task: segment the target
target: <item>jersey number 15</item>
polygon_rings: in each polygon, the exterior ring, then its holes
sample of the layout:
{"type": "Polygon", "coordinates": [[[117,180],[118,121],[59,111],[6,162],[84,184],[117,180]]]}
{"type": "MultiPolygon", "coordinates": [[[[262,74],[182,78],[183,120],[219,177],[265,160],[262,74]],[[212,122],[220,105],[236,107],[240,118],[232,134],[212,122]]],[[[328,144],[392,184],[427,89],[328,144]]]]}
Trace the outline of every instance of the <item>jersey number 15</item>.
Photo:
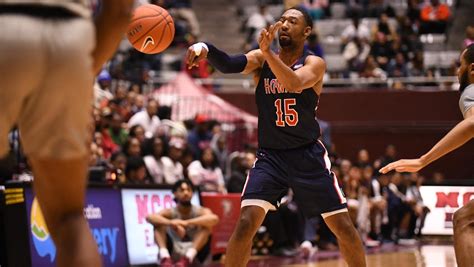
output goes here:
{"type": "Polygon", "coordinates": [[[294,98],[290,98],[288,99],[277,99],[274,104],[276,108],[276,114],[277,118],[275,122],[277,127],[283,127],[288,126],[292,127],[297,125],[298,121],[298,112],[293,108],[291,107],[296,105],[296,99],[294,98]],[[283,101],[283,106],[282,104],[283,101]]]}

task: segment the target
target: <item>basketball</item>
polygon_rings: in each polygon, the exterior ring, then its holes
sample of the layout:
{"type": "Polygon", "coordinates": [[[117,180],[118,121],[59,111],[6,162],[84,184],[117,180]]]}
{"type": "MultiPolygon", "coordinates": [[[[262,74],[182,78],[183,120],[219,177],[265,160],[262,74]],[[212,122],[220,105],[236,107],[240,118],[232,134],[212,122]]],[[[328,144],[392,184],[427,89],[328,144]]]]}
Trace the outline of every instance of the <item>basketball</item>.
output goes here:
{"type": "Polygon", "coordinates": [[[175,29],[174,22],[168,11],[156,5],[147,4],[138,7],[134,10],[132,18],[127,30],[127,36],[129,41],[134,48],[143,53],[150,54],[155,54],[163,51],[172,43],[175,33],[175,29]]]}

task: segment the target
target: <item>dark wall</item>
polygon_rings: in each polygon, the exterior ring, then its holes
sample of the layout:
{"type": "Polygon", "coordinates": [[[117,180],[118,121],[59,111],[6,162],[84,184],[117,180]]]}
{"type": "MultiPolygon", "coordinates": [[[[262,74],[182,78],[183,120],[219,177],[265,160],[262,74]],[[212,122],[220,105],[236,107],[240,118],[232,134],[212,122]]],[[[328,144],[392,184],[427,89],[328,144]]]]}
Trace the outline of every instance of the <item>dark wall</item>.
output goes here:
{"type": "MultiPolygon", "coordinates": [[[[458,122],[463,119],[458,106],[459,93],[452,91],[424,91],[420,92],[408,91],[389,91],[381,90],[353,91],[334,91],[323,93],[318,110],[318,117],[331,123],[333,142],[339,155],[353,160],[360,148],[367,148],[373,160],[383,154],[385,147],[389,144],[394,144],[397,148],[399,157],[416,157],[426,152],[458,122]]],[[[436,162],[422,172],[430,178],[432,171],[440,171],[450,179],[474,178],[474,140],[466,145],[436,162]]],[[[253,114],[257,113],[255,102],[253,94],[217,94],[222,98],[239,107],[253,114]]]]}

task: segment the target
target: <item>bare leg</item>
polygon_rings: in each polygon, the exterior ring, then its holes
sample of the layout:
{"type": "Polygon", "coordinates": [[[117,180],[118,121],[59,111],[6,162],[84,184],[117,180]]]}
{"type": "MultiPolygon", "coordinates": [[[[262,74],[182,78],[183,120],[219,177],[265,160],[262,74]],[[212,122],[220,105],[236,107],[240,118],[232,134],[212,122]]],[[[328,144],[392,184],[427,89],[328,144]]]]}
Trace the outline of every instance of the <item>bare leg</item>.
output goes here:
{"type": "Polygon", "coordinates": [[[242,208],[239,220],[235,229],[231,237],[227,248],[226,255],[225,266],[230,267],[239,267],[246,266],[249,260],[251,251],[252,239],[265,218],[265,210],[258,206],[247,206],[242,208]]]}
{"type": "Polygon", "coordinates": [[[474,247],[474,200],[472,200],[459,210],[455,212],[454,217],[454,244],[457,263],[459,267],[470,267],[474,266],[474,253],[473,255],[474,247]]]}
{"type": "Polygon", "coordinates": [[[101,266],[101,261],[96,243],[88,227],[88,224],[83,214],[83,207],[85,201],[87,157],[70,160],[60,160],[31,158],[35,178],[34,183],[34,188],[47,225],[57,249],[57,266],[101,266]]]}
{"type": "Polygon", "coordinates": [[[158,226],[154,228],[154,235],[155,241],[159,248],[167,248],[167,237],[166,230],[167,226],[158,226]]]}
{"type": "Polygon", "coordinates": [[[193,240],[193,248],[197,250],[198,252],[205,246],[209,239],[211,232],[211,230],[207,228],[201,228],[196,234],[193,240]]]}
{"type": "Polygon", "coordinates": [[[365,254],[360,237],[352,222],[350,217],[347,212],[335,214],[324,219],[329,228],[334,234],[337,238],[341,253],[343,257],[348,264],[349,267],[362,267],[366,266],[365,254]]]}

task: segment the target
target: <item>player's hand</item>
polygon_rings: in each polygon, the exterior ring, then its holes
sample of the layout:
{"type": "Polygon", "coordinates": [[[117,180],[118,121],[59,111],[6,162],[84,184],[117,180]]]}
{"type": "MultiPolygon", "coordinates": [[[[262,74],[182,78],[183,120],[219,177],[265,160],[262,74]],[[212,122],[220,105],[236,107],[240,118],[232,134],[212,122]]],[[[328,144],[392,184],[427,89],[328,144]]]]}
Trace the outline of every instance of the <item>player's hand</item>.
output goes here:
{"type": "Polygon", "coordinates": [[[394,170],[398,172],[417,172],[424,167],[425,167],[425,164],[423,164],[422,160],[418,158],[419,159],[405,159],[396,161],[389,164],[379,170],[380,173],[384,174],[394,170]]]}
{"type": "Polygon", "coordinates": [[[263,29],[260,34],[259,41],[259,45],[260,49],[262,52],[266,52],[270,51],[270,47],[275,37],[275,35],[281,27],[283,25],[282,22],[278,21],[278,22],[272,25],[267,29],[263,29]]]}
{"type": "Polygon", "coordinates": [[[175,231],[179,238],[183,239],[185,237],[186,233],[186,229],[182,226],[179,225],[177,226],[172,227],[174,231],[175,231]]]}
{"type": "Polygon", "coordinates": [[[179,220],[176,220],[177,225],[181,226],[185,228],[188,227],[189,223],[187,222],[189,221],[183,220],[177,219],[179,220]]]}
{"type": "Polygon", "coordinates": [[[208,53],[208,50],[204,47],[203,47],[201,43],[196,43],[189,47],[186,54],[185,60],[186,64],[188,67],[188,69],[192,69],[191,68],[199,65],[199,61],[207,57],[208,53]]]}

